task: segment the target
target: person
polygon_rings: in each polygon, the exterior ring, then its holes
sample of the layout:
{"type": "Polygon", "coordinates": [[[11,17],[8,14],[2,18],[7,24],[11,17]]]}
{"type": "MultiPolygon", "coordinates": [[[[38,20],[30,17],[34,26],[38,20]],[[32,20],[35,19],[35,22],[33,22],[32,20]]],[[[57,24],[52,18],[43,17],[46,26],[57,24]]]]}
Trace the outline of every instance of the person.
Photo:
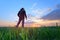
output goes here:
{"type": "Polygon", "coordinates": [[[26,10],[25,12],[24,8],[20,8],[22,9],[18,12],[17,16],[18,14],[19,20],[16,26],[17,28],[22,20],[22,27],[24,27],[24,19],[26,18],[27,20],[26,10]]]}

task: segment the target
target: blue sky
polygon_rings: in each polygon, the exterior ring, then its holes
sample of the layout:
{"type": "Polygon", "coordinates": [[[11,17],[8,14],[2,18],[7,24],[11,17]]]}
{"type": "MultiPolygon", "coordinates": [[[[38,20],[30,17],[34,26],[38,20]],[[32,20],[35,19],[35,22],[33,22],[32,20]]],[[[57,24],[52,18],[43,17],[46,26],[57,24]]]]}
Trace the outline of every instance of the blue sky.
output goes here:
{"type": "Polygon", "coordinates": [[[0,18],[1,20],[12,21],[14,22],[18,19],[17,14],[19,10],[23,7],[25,8],[28,18],[31,17],[39,18],[43,16],[48,14],[52,9],[56,9],[55,5],[56,6],[58,4],[60,4],[60,0],[0,0],[0,18]]]}

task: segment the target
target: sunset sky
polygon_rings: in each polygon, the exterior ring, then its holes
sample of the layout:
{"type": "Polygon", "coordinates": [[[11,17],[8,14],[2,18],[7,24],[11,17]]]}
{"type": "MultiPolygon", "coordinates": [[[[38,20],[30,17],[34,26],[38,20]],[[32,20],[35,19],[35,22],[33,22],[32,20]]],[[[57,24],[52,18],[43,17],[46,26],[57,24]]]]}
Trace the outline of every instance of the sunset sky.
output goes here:
{"type": "MultiPolygon", "coordinates": [[[[59,22],[58,20],[51,21],[50,20],[45,22],[45,20],[42,19],[39,19],[44,16],[50,13],[52,11],[58,8],[57,5],[60,4],[60,0],[0,0],[0,26],[7,26],[8,25],[9,26],[9,25],[12,26],[13,25],[13,26],[16,25],[17,22],[18,21],[18,17],[17,16],[18,11],[20,10],[22,7],[25,8],[27,16],[28,16],[27,20],[25,21],[25,25],[28,26],[30,25],[30,26],[45,26],[41,24],[45,24],[46,23],[46,25],[49,25],[56,22],[59,22]],[[51,22],[51,23],[50,22],[51,22]],[[50,23],[50,24],[49,23],[50,23]]],[[[53,24],[54,26],[55,24],[53,24]]]]}

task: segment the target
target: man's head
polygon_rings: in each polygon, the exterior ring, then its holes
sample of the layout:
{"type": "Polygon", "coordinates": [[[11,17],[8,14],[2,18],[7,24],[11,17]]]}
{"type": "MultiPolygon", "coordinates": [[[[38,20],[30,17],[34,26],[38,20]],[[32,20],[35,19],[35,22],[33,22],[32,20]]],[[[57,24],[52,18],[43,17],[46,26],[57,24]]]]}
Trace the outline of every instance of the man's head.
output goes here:
{"type": "Polygon", "coordinates": [[[21,8],[21,11],[24,11],[24,8],[21,8]]]}

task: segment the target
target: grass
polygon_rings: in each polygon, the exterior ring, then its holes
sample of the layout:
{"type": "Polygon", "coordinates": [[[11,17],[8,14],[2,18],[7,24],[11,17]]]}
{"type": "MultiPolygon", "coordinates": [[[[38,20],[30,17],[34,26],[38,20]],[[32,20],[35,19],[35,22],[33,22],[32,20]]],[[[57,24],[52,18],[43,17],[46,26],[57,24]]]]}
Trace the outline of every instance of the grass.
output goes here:
{"type": "Polygon", "coordinates": [[[53,26],[50,26],[52,27],[46,27],[34,28],[20,28],[8,27],[0,27],[0,40],[60,40],[60,27],[55,26],[57,27],[53,26]]]}

